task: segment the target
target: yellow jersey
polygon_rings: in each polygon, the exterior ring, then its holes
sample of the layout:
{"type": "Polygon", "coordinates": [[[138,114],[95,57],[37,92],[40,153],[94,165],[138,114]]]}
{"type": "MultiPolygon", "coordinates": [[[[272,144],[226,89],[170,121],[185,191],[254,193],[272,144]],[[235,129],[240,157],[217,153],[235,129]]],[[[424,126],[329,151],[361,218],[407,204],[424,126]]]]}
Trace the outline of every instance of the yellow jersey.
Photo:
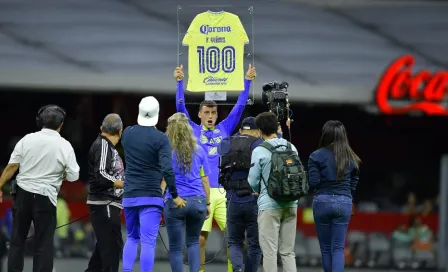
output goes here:
{"type": "Polygon", "coordinates": [[[240,91],[244,90],[244,45],[249,43],[249,39],[243,26],[238,16],[234,14],[226,12],[214,12],[208,11],[199,14],[194,18],[182,42],[182,44],[189,47],[188,52],[188,77],[187,90],[194,92],[221,91],[240,91]]]}

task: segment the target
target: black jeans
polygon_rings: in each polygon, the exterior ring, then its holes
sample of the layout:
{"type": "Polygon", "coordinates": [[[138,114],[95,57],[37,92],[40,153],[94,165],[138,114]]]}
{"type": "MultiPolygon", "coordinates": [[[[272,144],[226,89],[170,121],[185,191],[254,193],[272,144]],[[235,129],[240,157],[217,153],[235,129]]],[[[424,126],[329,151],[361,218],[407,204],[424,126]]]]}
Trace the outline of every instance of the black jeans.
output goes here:
{"type": "Polygon", "coordinates": [[[123,245],[120,216],[121,209],[112,205],[88,205],[91,216],[91,220],[97,242],[96,242],[94,251],[91,257],[87,268],[84,272],[118,272],[120,259],[122,253],[123,245]]]}
{"type": "Polygon", "coordinates": [[[35,229],[34,239],[33,272],[52,272],[53,268],[54,247],[53,242],[56,225],[56,207],[53,205],[48,197],[26,191],[17,186],[17,190],[12,209],[13,221],[12,232],[8,257],[8,272],[22,272],[24,267],[24,259],[25,243],[30,227],[32,221],[35,229]]]}
{"type": "Polygon", "coordinates": [[[261,260],[262,253],[259,245],[257,216],[258,214],[258,207],[256,201],[252,201],[243,203],[233,202],[228,202],[227,215],[227,224],[228,244],[230,253],[230,257],[234,271],[239,271],[254,272],[258,271],[261,260]],[[246,265],[243,264],[243,245],[245,238],[245,232],[247,233],[248,249],[246,260],[246,265]]]}

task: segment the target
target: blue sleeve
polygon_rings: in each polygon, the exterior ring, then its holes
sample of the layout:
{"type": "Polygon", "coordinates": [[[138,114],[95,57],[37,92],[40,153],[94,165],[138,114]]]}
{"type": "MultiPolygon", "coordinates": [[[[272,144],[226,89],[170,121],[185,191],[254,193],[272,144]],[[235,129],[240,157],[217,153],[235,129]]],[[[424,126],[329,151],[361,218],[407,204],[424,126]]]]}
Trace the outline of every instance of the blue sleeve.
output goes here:
{"type": "Polygon", "coordinates": [[[202,167],[202,176],[208,176],[210,172],[210,171],[207,154],[206,153],[204,149],[200,146],[198,146],[198,154],[199,154],[202,167]]]}
{"type": "Polygon", "coordinates": [[[227,117],[221,123],[222,125],[226,130],[229,135],[231,134],[239,122],[240,119],[244,111],[248,98],[251,84],[251,80],[245,79],[245,87],[244,91],[240,94],[237,102],[227,117]]]}
{"type": "Polygon", "coordinates": [[[258,139],[254,141],[251,146],[251,151],[253,152],[255,148],[262,144],[263,142],[263,140],[262,139],[258,139]]]}
{"type": "Polygon", "coordinates": [[[308,179],[310,187],[317,188],[320,182],[320,171],[319,166],[318,159],[315,153],[312,153],[309,158],[308,163],[308,179]]]}
{"type": "Polygon", "coordinates": [[[177,189],[175,182],[175,178],[174,171],[172,165],[172,150],[171,145],[168,138],[165,134],[161,134],[162,136],[161,142],[158,154],[159,156],[159,161],[162,173],[165,180],[170,193],[174,199],[178,197],[177,189]]]}
{"type": "Polygon", "coordinates": [[[351,173],[350,187],[352,198],[354,198],[355,190],[356,192],[357,185],[359,181],[359,169],[355,167],[354,168],[351,173]]]}
{"type": "Polygon", "coordinates": [[[188,117],[190,124],[193,128],[194,129],[197,124],[192,121],[189,115],[188,111],[186,107],[185,100],[183,82],[183,80],[179,80],[181,81],[177,81],[176,96],[176,108],[177,112],[179,112],[183,113],[188,117]]]}
{"type": "Polygon", "coordinates": [[[254,149],[254,150],[251,157],[251,167],[249,171],[248,180],[249,184],[254,192],[259,192],[260,190],[260,179],[262,172],[261,163],[260,165],[261,160],[260,153],[262,147],[258,147],[254,149]]]}
{"type": "Polygon", "coordinates": [[[230,138],[226,137],[228,138],[224,138],[220,144],[218,146],[218,153],[221,157],[222,156],[226,154],[230,151],[230,138]]]}
{"type": "Polygon", "coordinates": [[[129,127],[126,127],[123,131],[121,139],[121,141],[120,141],[123,147],[123,149],[126,141],[127,134],[129,127]]]}

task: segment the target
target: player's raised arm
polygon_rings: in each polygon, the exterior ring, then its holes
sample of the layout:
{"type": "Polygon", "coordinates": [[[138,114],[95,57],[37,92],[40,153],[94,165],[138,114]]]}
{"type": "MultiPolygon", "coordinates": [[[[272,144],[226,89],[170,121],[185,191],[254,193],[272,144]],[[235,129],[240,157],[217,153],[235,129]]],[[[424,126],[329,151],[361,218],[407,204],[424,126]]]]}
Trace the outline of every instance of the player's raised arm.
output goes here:
{"type": "Polygon", "coordinates": [[[251,85],[251,81],[255,79],[256,75],[256,69],[249,63],[249,67],[245,77],[244,91],[240,94],[237,102],[229,114],[227,118],[222,121],[223,126],[224,126],[229,134],[232,133],[239,121],[245,108],[248,98],[250,90],[251,85]]]}
{"type": "Polygon", "coordinates": [[[192,125],[196,125],[191,119],[187,110],[185,102],[184,90],[183,81],[184,75],[183,70],[183,66],[181,63],[180,66],[175,68],[174,74],[174,78],[175,78],[177,82],[176,97],[176,108],[177,112],[179,112],[183,113],[187,116],[190,121],[191,126],[192,125]]]}

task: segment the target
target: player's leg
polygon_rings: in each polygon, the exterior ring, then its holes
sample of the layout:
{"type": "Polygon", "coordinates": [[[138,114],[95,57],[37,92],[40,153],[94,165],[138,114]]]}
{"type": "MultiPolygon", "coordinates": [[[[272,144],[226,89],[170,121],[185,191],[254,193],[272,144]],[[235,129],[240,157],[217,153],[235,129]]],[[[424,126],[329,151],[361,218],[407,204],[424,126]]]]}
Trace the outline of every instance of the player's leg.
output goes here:
{"type": "Polygon", "coordinates": [[[274,272],[278,271],[277,263],[278,243],[280,228],[281,222],[280,224],[282,209],[273,209],[271,210],[263,210],[259,211],[258,217],[259,239],[259,243],[263,253],[263,267],[264,271],[274,272]]]}
{"type": "Polygon", "coordinates": [[[322,264],[324,271],[332,271],[331,241],[332,232],[331,219],[333,213],[332,206],[331,202],[326,201],[327,196],[319,196],[314,198],[312,206],[315,225],[321,251],[322,260],[322,264]]]}
{"type": "Polygon", "coordinates": [[[12,212],[13,221],[9,252],[8,251],[7,267],[8,267],[7,271],[23,271],[24,263],[25,244],[26,240],[30,227],[32,219],[32,211],[33,195],[17,186],[17,193],[13,203],[12,212]]]}
{"type": "Polygon", "coordinates": [[[208,237],[208,233],[212,230],[212,225],[214,216],[215,202],[215,201],[212,194],[213,188],[211,188],[210,191],[210,213],[209,218],[205,220],[201,230],[200,239],[199,237],[200,255],[200,271],[204,272],[204,265],[206,261],[206,250],[205,250],[207,242],[208,237]]]}
{"type": "Polygon", "coordinates": [[[141,272],[148,272],[153,271],[154,262],[155,256],[155,250],[158,232],[160,225],[160,220],[162,212],[162,207],[156,206],[144,206],[139,209],[140,227],[140,239],[141,245],[140,262],[141,272]]]}
{"type": "Polygon", "coordinates": [[[245,223],[245,206],[248,204],[246,203],[229,202],[227,208],[227,233],[228,247],[232,264],[235,271],[244,271],[243,250],[243,246],[245,238],[245,232],[246,228],[245,223]]]}
{"type": "Polygon", "coordinates": [[[139,211],[139,207],[124,207],[124,211],[125,219],[126,223],[127,237],[123,250],[123,272],[131,272],[133,268],[137,255],[138,245],[140,241],[140,230],[139,211]]]}
{"type": "Polygon", "coordinates": [[[349,197],[343,196],[335,196],[334,211],[335,216],[333,216],[331,223],[331,245],[332,265],[332,269],[336,271],[343,271],[345,262],[345,255],[344,253],[346,237],[348,227],[351,216],[352,206],[352,201],[349,197]]]}
{"type": "Polygon", "coordinates": [[[295,256],[295,243],[297,223],[297,208],[283,208],[282,220],[279,235],[279,254],[282,261],[283,269],[284,272],[296,272],[297,270],[295,256]]]}
{"type": "MultiPolygon", "coordinates": [[[[85,272],[90,272],[101,271],[102,265],[102,261],[100,251],[99,241],[103,237],[104,231],[102,225],[103,221],[106,220],[103,209],[105,209],[105,205],[88,205],[90,216],[90,220],[95,234],[96,240],[95,248],[93,253],[89,261],[88,266],[85,272]]],[[[108,233],[106,233],[106,238],[108,239],[108,233]]]]}
{"type": "Polygon", "coordinates": [[[56,227],[56,208],[52,203],[48,197],[36,194],[34,196],[32,216],[33,218],[35,234],[34,241],[33,272],[40,272],[49,271],[53,270],[54,254],[54,235],[56,227]]]}
{"type": "Polygon", "coordinates": [[[205,270],[206,254],[206,250],[205,250],[208,238],[209,231],[201,231],[199,240],[200,248],[200,272],[204,272],[205,270]]]}
{"type": "Polygon", "coordinates": [[[198,243],[201,229],[205,220],[206,215],[207,211],[206,201],[205,197],[199,196],[194,197],[190,197],[187,205],[190,205],[186,219],[186,236],[185,243],[187,247],[188,253],[188,258],[190,269],[190,271],[199,271],[200,267],[200,248],[198,243]]]}
{"type": "Polygon", "coordinates": [[[167,231],[169,240],[169,259],[172,272],[183,271],[183,258],[182,253],[184,237],[185,221],[185,216],[191,204],[189,198],[184,198],[187,202],[186,207],[182,208],[177,208],[173,203],[173,201],[170,197],[165,203],[164,214],[166,226],[167,231]]]}
{"type": "Polygon", "coordinates": [[[258,271],[261,261],[262,254],[261,249],[259,244],[257,215],[258,217],[258,208],[257,201],[252,201],[244,204],[246,205],[244,210],[245,214],[245,223],[247,239],[248,244],[248,248],[245,267],[245,272],[254,272],[258,271]]]}
{"type": "MultiPolygon", "coordinates": [[[[227,198],[225,198],[225,191],[223,195],[223,193],[219,192],[220,195],[217,196],[216,205],[214,215],[215,220],[222,231],[224,232],[226,231],[227,217],[227,203],[226,205],[227,198]]],[[[229,248],[227,248],[228,264],[228,272],[232,272],[233,271],[232,264],[230,258],[229,248]]]]}

